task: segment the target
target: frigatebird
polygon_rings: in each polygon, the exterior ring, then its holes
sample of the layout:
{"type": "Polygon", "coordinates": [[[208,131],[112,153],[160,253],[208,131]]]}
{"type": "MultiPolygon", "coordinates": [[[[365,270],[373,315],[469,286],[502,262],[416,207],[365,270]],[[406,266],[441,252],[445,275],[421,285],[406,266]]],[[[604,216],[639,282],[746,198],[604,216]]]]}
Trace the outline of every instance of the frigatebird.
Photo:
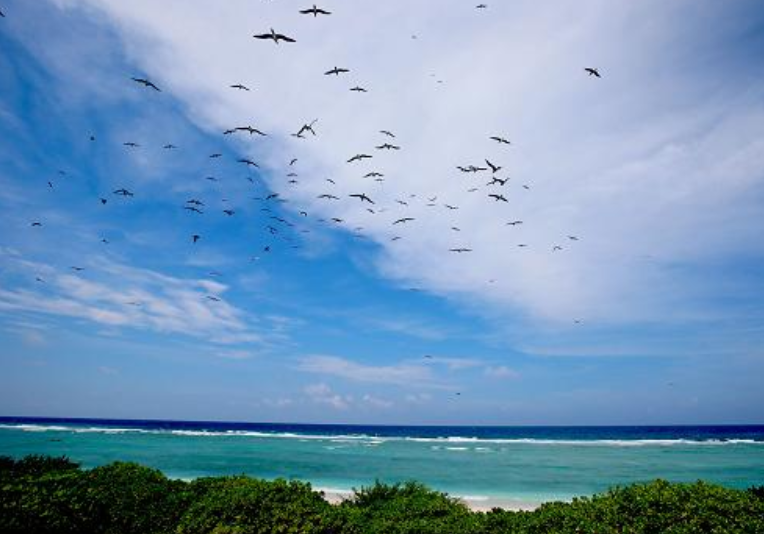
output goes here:
{"type": "Polygon", "coordinates": [[[369,159],[373,157],[373,156],[365,154],[357,154],[348,160],[347,163],[352,163],[356,161],[360,161],[364,159],[369,159]]]}
{"type": "Polygon", "coordinates": [[[340,200],[339,197],[329,194],[321,194],[323,195],[319,195],[317,198],[321,199],[340,200]]]}
{"type": "Polygon", "coordinates": [[[447,204],[444,205],[447,209],[452,210],[457,210],[460,209],[456,206],[451,205],[447,204]]]}
{"type": "Polygon", "coordinates": [[[503,195],[497,194],[489,194],[488,196],[492,198],[496,201],[508,202],[508,200],[503,195]]]}
{"type": "Polygon", "coordinates": [[[133,197],[134,195],[133,193],[123,188],[113,191],[113,194],[128,197],[133,197]]]}
{"type": "Polygon", "coordinates": [[[507,222],[506,225],[509,226],[515,226],[522,225],[523,223],[523,221],[517,220],[515,221],[507,222]]]}
{"type": "Polygon", "coordinates": [[[192,236],[192,241],[195,245],[201,238],[201,236],[196,234],[195,234],[193,235],[192,236]]]}
{"type": "Polygon", "coordinates": [[[497,173],[498,171],[502,169],[502,167],[494,164],[488,160],[486,158],[486,163],[491,169],[493,174],[497,173]]]}
{"type": "Polygon", "coordinates": [[[375,171],[373,172],[368,173],[363,177],[366,178],[373,178],[382,177],[385,175],[383,174],[375,171]]]}
{"type": "Polygon", "coordinates": [[[237,161],[237,162],[245,164],[248,166],[252,166],[258,168],[259,168],[259,165],[250,159],[243,158],[238,160],[237,161]]]}
{"type": "Polygon", "coordinates": [[[222,212],[228,216],[232,216],[236,213],[235,212],[234,210],[227,209],[222,212]]]}
{"type": "Polygon", "coordinates": [[[137,148],[141,146],[140,145],[134,142],[126,142],[122,145],[133,148],[137,148]]]}
{"type": "Polygon", "coordinates": [[[171,144],[168,144],[163,147],[163,148],[167,150],[173,150],[179,148],[175,145],[171,144]]]}
{"type": "Polygon", "coordinates": [[[272,27],[269,33],[261,34],[257,34],[253,35],[254,38],[264,40],[273,40],[278,46],[279,41],[283,41],[287,42],[292,43],[296,42],[296,40],[287,36],[283,34],[277,33],[272,27]]]}
{"type": "Polygon", "coordinates": [[[465,253],[472,252],[472,249],[466,248],[457,248],[453,249],[450,249],[450,252],[459,253],[465,253]]]}
{"type": "Polygon", "coordinates": [[[504,144],[509,145],[512,143],[508,140],[500,136],[493,136],[489,139],[496,141],[501,144],[504,144]]]}
{"type": "Polygon", "coordinates": [[[405,217],[407,218],[402,218],[397,220],[393,222],[393,225],[415,221],[415,219],[410,217],[405,217]]]}
{"type": "Polygon", "coordinates": [[[349,197],[353,198],[357,198],[361,200],[363,202],[367,202],[371,204],[376,204],[365,194],[350,194],[349,197]]]}
{"type": "Polygon", "coordinates": [[[310,9],[300,10],[301,15],[302,14],[311,14],[316,18],[319,14],[322,15],[331,15],[331,12],[323,9],[319,8],[314,4],[310,9]]]}
{"type": "Polygon", "coordinates": [[[247,87],[241,84],[234,84],[236,85],[231,85],[230,87],[235,89],[247,91],[249,91],[251,90],[247,87]]]}
{"type": "Polygon", "coordinates": [[[217,159],[223,156],[222,155],[221,153],[214,153],[209,156],[210,159],[217,159]]]}
{"type": "Polygon", "coordinates": [[[395,138],[396,136],[391,132],[387,130],[380,130],[380,133],[387,136],[391,138],[395,138]]]}
{"type": "Polygon", "coordinates": [[[238,127],[233,130],[238,131],[244,131],[249,133],[250,135],[257,134],[261,136],[267,136],[267,134],[266,134],[260,130],[251,126],[247,126],[243,127],[238,127]]]}
{"type": "Polygon", "coordinates": [[[368,92],[367,89],[364,88],[359,86],[356,86],[352,88],[351,87],[350,91],[355,92],[363,93],[367,93],[368,92]]]}
{"type": "Polygon", "coordinates": [[[602,78],[597,68],[592,68],[588,67],[584,69],[589,75],[590,76],[594,76],[598,78],[602,78]]]}
{"type": "Polygon", "coordinates": [[[507,183],[509,179],[500,179],[496,177],[493,177],[491,181],[486,185],[489,186],[494,185],[499,184],[497,185],[503,186],[507,183]]]}
{"type": "Polygon", "coordinates": [[[38,222],[32,222],[31,225],[33,227],[42,227],[42,223],[38,222]]]}
{"type": "Polygon", "coordinates": [[[376,149],[381,150],[400,150],[400,147],[389,143],[385,143],[385,144],[378,146],[376,146],[376,149]]]}
{"type": "Polygon", "coordinates": [[[198,208],[193,206],[184,206],[184,208],[183,209],[194,212],[198,214],[203,214],[204,212],[198,208]]]}
{"type": "Polygon", "coordinates": [[[133,77],[132,80],[148,88],[152,88],[158,92],[162,92],[161,91],[155,84],[150,81],[146,79],[137,78],[133,77]]]}
{"type": "Polygon", "coordinates": [[[350,73],[349,69],[343,68],[339,68],[335,66],[334,68],[324,73],[326,75],[335,75],[339,76],[339,74],[344,73],[350,73]]]}

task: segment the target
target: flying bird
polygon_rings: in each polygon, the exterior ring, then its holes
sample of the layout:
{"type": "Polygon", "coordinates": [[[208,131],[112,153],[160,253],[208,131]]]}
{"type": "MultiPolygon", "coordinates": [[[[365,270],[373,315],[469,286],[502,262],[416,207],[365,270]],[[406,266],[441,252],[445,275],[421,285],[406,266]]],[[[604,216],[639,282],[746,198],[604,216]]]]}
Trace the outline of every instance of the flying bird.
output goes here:
{"type": "Polygon", "coordinates": [[[584,69],[588,74],[590,76],[594,76],[598,78],[601,78],[601,76],[598,70],[599,69],[593,68],[588,67],[584,69]]]}
{"type": "Polygon", "coordinates": [[[493,136],[489,139],[496,141],[501,144],[504,144],[509,145],[512,143],[508,140],[500,136],[493,136]]]}
{"type": "Polygon", "coordinates": [[[137,148],[141,146],[140,145],[134,142],[126,142],[122,145],[133,148],[137,148]]]}
{"type": "Polygon", "coordinates": [[[363,202],[367,202],[371,204],[376,204],[365,194],[352,194],[348,196],[352,198],[357,198],[363,202]]]}
{"type": "Polygon", "coordinates": [[[368,178],[372,177],[373,178],[382,177],[385,175],[381,173],[374,171],[376,172],[371,172],[366,174],[364,177],[364,178],[368,178]]]}
{"type": "Polygon", "coordinates": [[[113,194],[121,196],[129,197],[133,197],[134,195],[133,193],[123,188],[113,191],[113,194]]]}
{"type": "Polygon", "coordinates": [[[76,272],[81,272],[85,270],[84,268],[76,266],[69,267],[76,272]]]}
{"type": "Polygon", "coordinates": [[[249,91],[251,90],[247,87],[241,84],[230,85],[231,89],[232,88],[245,91],[249,91]]]}
{"type": "Polygon", "coordinates": [[[347,163],[351,163],[365,159],[369,159],[373,157],[373,156],[365,154],[357,154],[348,160],[347,163]]]}
{"type": "Polygon", "coordinates": [[[314,4],[311,8],[303,10],[299,10],[301,14],[311,14],[316,18],[319,14],[322,15],[331,15],[331,12],[323,9],[319,8],[314,4]]]}
{"type": "Polygon", "coordinates": [[[235,212],[234,210],[227,209],[222,212],[228,216],[232,216],[236,213],[235,212]]]}
{"type": "Polygon", "coordinates": [[[172,144],[168,144],[164,146],[163,149],[170,150],[176,149],[179,148],[175,145],[172,144]]]}
{"type": "Polygon", "coordinates": [[[355,92],[363,93],[367,93],[368,92],[367,89],[364,88],[359,86],[356,86],[352,88],[351,87],[350,91],[355,92]]]}
{"type": "Polygon", "coordinates": [[[146,88],[150,88],[153,89],[158,92],[162,92],[161,91],[155,84],[150,81],[146,79],[136,78],[133,77],[132,80],[146,87],[146,88]]]}
{"type": "Polygon", "coordinates": [[[450,249],[450,252],[457,253],[462,254],[460,253],[465,253],[472,252],[472,249],[466,248],[457,248],[453,249],[450,249]]]}
{"type": "Polygon", "coordinates": [[[402,218],[397,220],[393,222],[393,226],[394,225],[415,221],[415,219],[410,217],[405,217],[407,218],[402,218]]]}
{"type": "Polygon", "coordinates": [[[344,73],[350,73],[349,69],[343,68],[339,68],[335,66],[334,68],[324,73],[326,75],[334,75],[339,76],[339,74],[344,73]]]}
{"type": "Polygon", "coordinates": [[[192,206],[184,206],[183,210],[184,209],[198,214],[203,214],[204,212],[200,209],[196,207],[192,206]]]}
{"type": "Polygon", "coordinates": [[[262,40],[272,40],[278,45],[280,41],[292,43],[296,43],[296,40],[283,34],[277,33],[272,27],[269,33],[261,34],[257,34],[253,35],[254,38],[262,40]]]}
{"type": "Polygon", "coordinates": [[[498,171],[502,169],[502,167],[500,166],[498,166],[492,163],[489,160],[485,159],[486,163],[491,169],[493,174],[497,173],[498,171]]]}
{"type": "Polygon", "coordinates": [[[329,194],[321,194],[323,195],[319,195],[317,198],[321,199],[340,200],[339,197],[329,194]]]}
{"type": "Polygon", "coordinates": [[[489,194],[488,196],[492,198],[496,201],[508,202],[508,200],[503,195],[495,194],[489,194]]]}
{"type": "Polygon", "coordinates": [[[400,147],[389,143],[384,144],[376,147],[376,149],[381,150],[400,150],[400,147]]]}
{"type": "Polygon", "coordinates": [[[391,138],[395,138],[396,136],[391,132],[387,130],[380,130],[380,133],[387,136],[391,138]]]}
{"type": "Polygon", "coordinates": [[[509,226],[515,226],[522,225],[523,223],[523,221],[517,220],[515,221],[507,222],[506,225],[509,226]]]}
{"type": "Polygon", "coordinates": [[[42,223],[38,222],[32,222],[31,225],[33,227],[42,227],[42,223]]]}
{"type": "Polygon", "coordinates": [[[221,153],[214,153],[209,156],[210,159],[217,159],[223,156],[222,155],[221,153]]]}
{"type": "Polygon", "coordinates": [[[258,168],[259,168],[259,165],[250,159],[243,158],[238,160],[237,161],[237,162],[245,164],[248,166],[252,166],[258,168]]]}
{"type": "Polygon", "coordinates": [[[199,235],[194,234],[193,236],[192,234],[192,241],[195,245],[201,238],[201,236],[199,235]]]}
{"type": "Polygon", "coordinates": [[[510,179],[500,179],[496,177],[492,177],[492,181],[486,184],[487,186],[496,185],[504,186],[508,181],[510,179]]]}

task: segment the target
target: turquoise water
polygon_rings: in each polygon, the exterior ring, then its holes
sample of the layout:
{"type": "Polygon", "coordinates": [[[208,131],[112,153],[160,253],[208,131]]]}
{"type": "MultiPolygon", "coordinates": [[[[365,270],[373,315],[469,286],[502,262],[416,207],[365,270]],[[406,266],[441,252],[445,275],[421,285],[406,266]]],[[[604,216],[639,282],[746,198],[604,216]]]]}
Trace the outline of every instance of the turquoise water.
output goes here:
{"type": "Polygon", "coordinates": [[[360,427],[305,427],[246,425],[227,428],[198,424],[136,422],[132,423],[0,421],[0,454],[18,457],[28,454],[66,455],[88,468],[118,460],[133,461],[157,468],[174,478],[243,474],[270,479],[279,477],[308,481],[318,488],[346,490],[379,481],[391,482],[417,480],[439,490],[477,500],[503,500],[531,504],[597,493],[611,486],[662,478],[674,481],[708,480],[739,489],[764,484],[764,429],[753,427],[720,435],[711,428],[689,434],[667,429],[656,434],[654,430],[582,429],[491,429],[396,429],[392,427],[360,427]]]}

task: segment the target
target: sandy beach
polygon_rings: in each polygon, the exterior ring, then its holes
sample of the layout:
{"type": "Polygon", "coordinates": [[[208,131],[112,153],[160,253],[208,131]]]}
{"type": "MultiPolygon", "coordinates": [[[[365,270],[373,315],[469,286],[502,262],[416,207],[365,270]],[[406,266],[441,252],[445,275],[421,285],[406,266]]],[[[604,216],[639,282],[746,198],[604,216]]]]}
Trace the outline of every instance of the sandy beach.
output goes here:
{"type": "MultiPolygon", "coordinates": [[[[468,506],[472,511],[479,512],[486,512],[495,508],[499,508],[509,511],[533,511],[539,507],[541,503],[532,503],[509,499],[494,498],[479,496],[457,496],[456,498],[468,506]]],[[[339,504],[353,495],[352,490],[341,490],[333,488],[316,488],[316,491],[322,492],[326,501],[332,504],[339,504]]]]}

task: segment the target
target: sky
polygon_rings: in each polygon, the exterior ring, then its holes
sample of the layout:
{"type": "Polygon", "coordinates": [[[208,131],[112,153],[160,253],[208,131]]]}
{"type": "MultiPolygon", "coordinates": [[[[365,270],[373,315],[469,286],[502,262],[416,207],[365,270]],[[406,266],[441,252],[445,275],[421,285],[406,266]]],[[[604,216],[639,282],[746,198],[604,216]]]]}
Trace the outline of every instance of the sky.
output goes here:
{"type": "Polygon", "coordinates": [[[295,0],[40,0],[0,0],[0,411],[0,415],[335,423],[509,425],[690,424],[764,423],[764,61],[764,10],[757,0],[558,1],[553,8],[531,1],[489,2],[484,10],[465,0],[419,1],[327,0],[319,5],[332,15],[300,14],[311,5],[295,0]],[[272,28],[297,42],[254,39],[272,28]],[[254,127],[264,134],[225,130],[254,127]],[[132,80],[149,79],[159,91],[132,80]],[[327,76],[335,66],[350,71],[327,76]]]}

